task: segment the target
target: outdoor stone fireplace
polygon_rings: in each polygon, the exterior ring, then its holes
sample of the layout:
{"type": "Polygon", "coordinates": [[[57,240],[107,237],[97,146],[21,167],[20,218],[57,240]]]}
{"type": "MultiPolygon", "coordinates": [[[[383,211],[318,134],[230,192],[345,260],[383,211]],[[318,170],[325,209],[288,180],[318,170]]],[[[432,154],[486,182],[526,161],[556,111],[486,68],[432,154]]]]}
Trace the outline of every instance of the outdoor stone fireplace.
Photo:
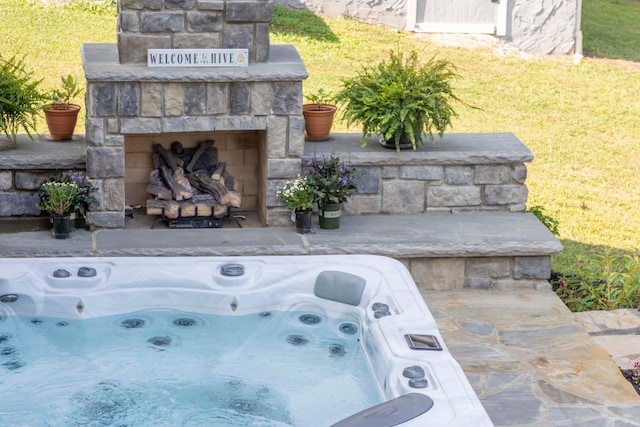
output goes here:
{"type": "Polygon", "coordinates": [[[269,34],[272,6],[270,1],[122,0],[118,4],[118,44],[86,44],[82,46],[82,57],[87,84],[86,97],[86,173],[100,188],[98,207],[88,213],[87,222],[96,227],[124,227],[125,205],[140,203],[144,177],[150,169],[152,143],[159,143],[168,148],[172,141],[178,140],[186,147],[194,147],[200,140],[215,139],[221,158],[229,159],[228,171],[238,177],[243,193],[244,209],[257,210],[263,225],[284,225],[290,215],[275,198],[275,189],[286,179],[294,177],[300,170],[304,146],[304,120],[302,116],[302,81],[309,76],[294,46],[269,44],[269,34]],[[147,49],[236,49],[248,49],[248,65],[243,67],[147,67],[147,49]]]}

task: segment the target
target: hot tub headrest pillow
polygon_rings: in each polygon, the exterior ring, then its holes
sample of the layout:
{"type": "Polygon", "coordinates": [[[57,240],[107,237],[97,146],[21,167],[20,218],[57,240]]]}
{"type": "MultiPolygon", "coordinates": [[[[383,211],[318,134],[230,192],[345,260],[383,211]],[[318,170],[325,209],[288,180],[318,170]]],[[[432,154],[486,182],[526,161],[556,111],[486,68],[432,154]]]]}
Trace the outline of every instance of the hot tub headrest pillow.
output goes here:
{"type": "Polygon", "coordinates": [[[361,277],[348,273],[336,271],[323,271],[317,277],[315,282],[314,293],[317,297],[355,306],[360,304],[366,281],[361,277]]]}

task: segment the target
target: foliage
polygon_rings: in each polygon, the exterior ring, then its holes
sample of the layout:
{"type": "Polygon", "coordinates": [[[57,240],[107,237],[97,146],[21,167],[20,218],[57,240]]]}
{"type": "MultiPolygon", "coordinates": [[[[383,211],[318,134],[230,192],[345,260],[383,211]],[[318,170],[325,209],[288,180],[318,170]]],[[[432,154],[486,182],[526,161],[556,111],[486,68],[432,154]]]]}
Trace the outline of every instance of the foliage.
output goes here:
{"type": "Polygon", "coordinates": [[[636,385],[640,386],[640,362],[636,361],[634,364],[633,369],[633,381],[634,381],[636,385]]]}
{"type": "Polygon", "coordinates": [[[310,183],[314,190],[314,199],[320,206],[324,206],[328,204],[336,204],[344,202],[358,189],[357,181],[361,174],[354,168],[341,161],[339,156],[332,155],[319,158],[315,156],[308,161],[306,173],[310,183]]]}
{"type": "Polygon", "coordinates": [[[550,232],[556,236],[560,235],[559,234],[558,227],[559,223],[556,219],[546,213],[544,208],[538,204],[533,206],[529,207],[527,211],[533,214],[541,222],[548,228],[550,232]]]}
{"type": "Polygon", "coordinates": [[[117,16],[117,4],[116,0],[75,0],[64,6],[70,10],[85,11],[89,13],[100,15],[103,14],[107,15],[117,16]]]}
{"type": "Polygon", "coordinates": [[[69,182],[46,182],[40,185],[41,202],[38,206],[39,209],[48,213],[61,215],[70,212],[72,206],[78,193],[78,187],[75,183],[69,182]]]}
{"type": "Polygon", "coordinates": [[[70,74],[66,76],[61,76],[61,84],[59,88],[53,90],[48,94],[48,98],[51,102],[50,108],[60,110],[68,110],[69,106],[70,100],[80,94],[82,90],[78,85],[77,80],[70,74]]]}
{"type": "Polygon", "coordinates": [[[574,312],[590,310],[611,310],[621,308],[640,308],[640,252],[615,256],[606,254],[578,260],[575,272],[561,277],[557,282],[557,293],[566,305],[574,312]]]}
{"type": "MultiPolygon", "coordinates": [[[[71,170],[57,175],[45,181],[45,184],[52,183],[73,184],[77,187],[77,191],[71,204],[69,207],[69,211],[77,213],[84,217],[87,211],[91,205],[97,202],[94,194],[98,189],[86,177],[84,173],[80,171],[75,172],[71,170]]],[[[50,187],[43,188],[41,185],[39,193],[41,205],[45,205],[49,196],[46,190],[50,187]]]]}
{"type": "Polygon", "coordinates": [[[453,94],[452,80],[458,77],[452,64],[445,60],[437,60],[433,57],[423,64],[419,62],[417,52],[413,49],[406,59],[401,51],[391,51],[389,61],[384,60],[376,66],[363,66],[357,76],[343,79],[343,87],[336,95],[335,99],[340,104],[344,104],[343,116],[349,124],[360,124],[363,132],[362,144],[366,146],[366,136],[372,134],[381,135],[387,141],[394,141],[398,151],[401,138],[407,138],[415,151],[417,143],[424,147],[422,136],[424,131],[434,143],[433,131],[442,137],[445,129],[451,125],[451,119],[457,115],[451,103],[460,99],[453,94]]]}
{"type": "Polygon", "coordinates": [[[276,193],[277,197],[290,209],[298,211],[306,211],[313,208],[314,196],[313,188],[307,176],[299,176],[294,181],[287,181],[282,188],[278,189],[276,193]]]}
{"type": "Polygon", "coordinates": [[[32,132],[36,132],[36,117],[39,113],[45,99],[38,87],[42,81],[33,78],[33,72],[27,71],[24,58],[19,58],[15,56],[5,59],[0,54],[0,129],[7,137],[15,148],[17,141],[17,136],[20,131],[26,132],[33,141],[32,132]]]}
{"type": "Polygon", "coordinates": [[[334,103],[334,98],[333,94],[329,92],[325,92],[324,88],[321,88],[316,91],[305,95],[305,97],[310,103],[318,105],[325,105],[334,103]]]}

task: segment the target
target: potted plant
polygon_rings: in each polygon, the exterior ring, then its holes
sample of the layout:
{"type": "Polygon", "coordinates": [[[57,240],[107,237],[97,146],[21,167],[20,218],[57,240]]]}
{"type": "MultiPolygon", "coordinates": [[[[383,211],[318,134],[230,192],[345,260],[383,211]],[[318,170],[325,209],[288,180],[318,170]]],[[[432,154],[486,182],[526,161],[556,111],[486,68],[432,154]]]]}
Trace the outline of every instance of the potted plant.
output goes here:
{"type": "Polygon", "coordinates": [[[437,60],[433,57],[425,63],[419,62],[417,53],[413,51],[405,58],[402,52],[391,52],[389,60],[374,66],[363,66],[356,76],[343,79],[342,89],[335,95],[336,102],[344,106],[343,117],[349,124],[360,124],[362,129],[362,146],[367,145],[366,136],[374,134],[380,135],[384,146],[398,150],[402,148],[411,148],[415,150],[418,144],[424,147],[423,132],[434,142],[434,131],[441,137],[445,129],[451,124],[451,119],[457,115],[452,106],[452,101],[461,101],[453,94],[452,80],[459,77],[452,64],[444,60],[437,60]]]}
{"type": "Polygon", "coordinates": [[[283,187],[277,190],[276,195],[288,208],[292,210],[292,219],[294,219],[296,231],[300,233],[309,233],[311,230],[311,217],[314,200],[314,190],[307,175],[303,176],[298,175],[296,179],[292,181],[286,181],[283,187]]]}
{"type": "Polygon", "coordinates": [[[53,227],[52,231],[55,238],[64,239],[69,237],[71,231],[70,218],[70,211],[75,202],[78,191],[78,186],[72,182],[53,182],[49,181],[42,183],[39,190],[41,198],[41,201],[37,208],[50,214],[53,227]]]}
{"type": "Polygon", "coordinates": [[[86,177],[85,173],[81,171],[75,171],[69,170],[69,171],[58,174],[45,181],[41,186],[39,191],[40,201],[40,206],[45,206],[48,204],[49,192],[50,187],[44,184],[73,184],[77,187],[77,191],[71,205],[68,209],[69,217],[69,226],[72,231],[84,224],[84,220],[87,211],[91,205],[97,202],[94,194],[98,189],[86,177]]]}
{"type": "Polygon", "coordinates": [[[314,157],[308,161],[306,175],[314,191],[314,200],[318,203],[320,228],[325,229],[335,229],[339,228],[342,205],[358,189],[357,180],[361,175],[355,169],[341,161],[340,157],[333,155],[320,157],[314,157]]]}
{"type": "Polygon", "coordinates": [[[76,125],[78,114],[80,110],[80,105],[70,103],[71,99],[79,95],[81,90],[78,86],[76,79],[71,75],[61,76],[61,84],[60,88],[52,90],[48,96],[51,103],[44,108],[45,117],[49,131],[49,135],[45,135],[48,139],[57,141],[71,139],[76,125]]]}
{"type": "Polygon", "coordinates": [[[12,148],[17,147],[17,136],[20,131],[24,131],[33,140],[35,140],[31,132],[36,132],[36,125],[37,117],[45,100],[45,95],[39,91],[40,80],[33,80],[33,72],[28,72],[25,68],[24,59],[20,59],[14,56],[5,60],[0,54],[0,131],[5,134],[12,148]]]}
{"type": "MultiPolygon", "coordinates": [[[[91,205],[98,201],[95,197],[95,193],[98,189],[86,177],[84,171],[76,171],[71,170],[55,175],[44,182],[55,183],[72,183],[76,185],[78,190],[71,207],[69,210],[70,216],[70,225],[72,230],[78,228],[83,224],[86,213],[91,205]]],[[[41,204],[47,199],[47,193],[41,190],[39,193],[41,204]]]]}
{"type": "Polygon", "coordinates": [[[335,113],[337,108],[332,103],[332,95],[321,88],[317,92],[304,96],[310,102],[303,105],[303,114],[305,121],[305,128],[308,140],[313,141],[324,141],[330,139],[330,133],[335,113]]]}

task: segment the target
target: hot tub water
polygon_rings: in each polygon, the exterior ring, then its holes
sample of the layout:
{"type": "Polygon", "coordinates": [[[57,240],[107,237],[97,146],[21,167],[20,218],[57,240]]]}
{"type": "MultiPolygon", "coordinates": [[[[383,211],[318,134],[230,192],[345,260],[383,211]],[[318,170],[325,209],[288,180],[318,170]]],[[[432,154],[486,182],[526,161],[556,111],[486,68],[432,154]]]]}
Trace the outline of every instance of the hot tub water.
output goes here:
{"type": "Polygon", "coordinates": [[[86,425],[114,426],[131,425],[178,426],[322,426],[382,401],[358,343],[358,334],[351,334],[351,328],[359,328],[345,319],[332,319],[312,313],[298,312],[266,312],[235,317],[157,310],[151,310],[84,320],[43,317],[10,316],[0,323],[0,394],[3,402],[0,411],[0,425],[59,426],[86,425]]]}

